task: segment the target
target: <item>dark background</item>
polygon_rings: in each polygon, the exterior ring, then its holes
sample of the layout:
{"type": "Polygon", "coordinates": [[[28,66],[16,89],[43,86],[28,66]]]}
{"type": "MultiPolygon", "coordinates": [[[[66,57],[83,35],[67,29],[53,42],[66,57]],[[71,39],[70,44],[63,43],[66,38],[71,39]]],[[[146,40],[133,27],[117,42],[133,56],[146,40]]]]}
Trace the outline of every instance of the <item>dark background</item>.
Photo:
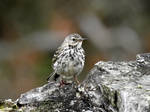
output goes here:
{"type": "Polygon", "coordinates": [[[82,36],[88,38],[88,41],[84,42],[83,46],[86,52],[86,64],[83,73],[79,77],[80,81],[82,81],[88,72],[93,66],[97,61],[101,60],[105,61],[109,60],[118,61],[123,60],[127,61],[130,60],[134,60],[137,53],[150,52],[150,0],[0,0],[0,98],[11,98],[16,99],[22,93],[46,83],[46,79],[48,75],[52,72],[51,63],[52,57],[54,52],[57,48],[62,42],[65,36],[71,33],[77,32],[82,36]]]}

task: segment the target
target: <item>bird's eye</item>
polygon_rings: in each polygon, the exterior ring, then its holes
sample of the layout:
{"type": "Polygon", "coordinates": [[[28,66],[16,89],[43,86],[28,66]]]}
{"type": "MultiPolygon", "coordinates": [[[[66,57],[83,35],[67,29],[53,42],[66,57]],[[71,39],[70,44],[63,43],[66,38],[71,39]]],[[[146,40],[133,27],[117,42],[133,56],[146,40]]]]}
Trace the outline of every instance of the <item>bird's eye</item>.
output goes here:
{"type": "Polygon", "coordinates": [[[76,41],[76,39],[71,39],[74,41],[76,41]]]}

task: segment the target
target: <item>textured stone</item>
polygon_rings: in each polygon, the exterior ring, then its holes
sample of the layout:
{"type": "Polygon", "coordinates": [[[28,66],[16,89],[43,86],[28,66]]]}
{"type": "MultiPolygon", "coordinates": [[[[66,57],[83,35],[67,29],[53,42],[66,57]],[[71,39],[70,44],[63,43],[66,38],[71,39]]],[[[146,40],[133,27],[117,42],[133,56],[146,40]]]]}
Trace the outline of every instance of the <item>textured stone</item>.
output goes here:
{"type": "Polygon", "coordinates": [[[90,71],[88,79],[83,83],[89,87],[99,88],[100,92],[96,94],[98,95],[101,94],[98,101],[104,104],[104,108],[112,108],[120,112],[150,112],[150,63],[150,53],[145,53],[147,54],[138,54],[137,57],[136,61],[124,62],[105,62],[101,61],[95,64],[95,67],[90,71]]]}

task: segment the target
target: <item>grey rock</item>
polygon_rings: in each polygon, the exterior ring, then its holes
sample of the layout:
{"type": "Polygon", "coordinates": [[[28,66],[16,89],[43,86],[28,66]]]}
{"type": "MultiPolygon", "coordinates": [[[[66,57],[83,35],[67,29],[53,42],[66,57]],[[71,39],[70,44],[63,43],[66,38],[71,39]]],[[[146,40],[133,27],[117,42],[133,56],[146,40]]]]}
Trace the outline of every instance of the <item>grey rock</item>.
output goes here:
{"type": "Polygon", "coordinates": [[[150,112],[150,67],[150,53],[145,53],[147,54],[139,54],[137,55],[137,59],[136,61],[124,62],[105,62],[101,61],[95,64],[95,66],[91,71],[87,79],[84,83],[89,87],[99,88],[100,92],[95,96],[99,95],[101,96],[98,101],[104,104],[104,108],[108,108],[112,107],[119,112],[150,112]]]}
{"type": "Polygon", "coordinates": [[[137,64],[140,66],[149,67],[150,67],[150,53],[146,53],[142,54],[138,54],[136,57],[137,64]]]}
{"type": "Polygon", "coordinates": [[[40,111],[59,112],[59,111],[62,112],[97,112],[97,111],[101,112],[105,112],[104,109],[103,109],[97,105],[94,105],[87,93],[85,92],[83,87],[77,87],[77,85],[73,84],[63,85],[65,86],[60,86],[59,83],[50,83],[38,88],[36,88],[26,93],[22,94],[20,98],[17,101],[18,106],[24,107],[24,111],[29,111],[29,110],[31,106],[32,108],[30,111],[32,110],[36,111],[40,111]]]}
{"type": "Polygon", "coordinates": [[[122,62],[114,62],[110,61],[106,62],[101,61],[95,64],[94,68],[90,71],[87,77],[83,83],[78,86],[74,84],[75,83],[62,86],[59,86],[59,83],[48,83],[43,86],[32,90],[23,94],[18,98],[17,103],[24,111],[35,110],[33,111],[38,111],[61,112],[150,112],[150,57],[150,53],[144,54],[138,54],[136,61],[122,62]]]}

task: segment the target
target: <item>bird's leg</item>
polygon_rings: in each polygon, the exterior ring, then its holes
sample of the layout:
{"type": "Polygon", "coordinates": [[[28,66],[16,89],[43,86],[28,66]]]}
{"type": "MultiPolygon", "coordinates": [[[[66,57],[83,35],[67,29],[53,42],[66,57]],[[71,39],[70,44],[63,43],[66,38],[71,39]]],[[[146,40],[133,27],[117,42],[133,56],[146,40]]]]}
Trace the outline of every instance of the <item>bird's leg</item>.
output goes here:
{"type": "Polygon", "coordinates": [[[60,82],[60,86],[59,84],[60,87],[66,85],[70,84],[68,83],[62,79],[60,82]]]}
{"type": "Polygon", "coordinates": [[[60,85],[58,86],[63,87],[61,86],[65,85],[65,83],[62,79],[60,82],[60,85]]]}
{"type": "Polygon", "coordinates": [[[78,86],[80,82],[79,81],[76,74],[75,76],[74,74],[74,79],[77,84],[78,86]]]}

